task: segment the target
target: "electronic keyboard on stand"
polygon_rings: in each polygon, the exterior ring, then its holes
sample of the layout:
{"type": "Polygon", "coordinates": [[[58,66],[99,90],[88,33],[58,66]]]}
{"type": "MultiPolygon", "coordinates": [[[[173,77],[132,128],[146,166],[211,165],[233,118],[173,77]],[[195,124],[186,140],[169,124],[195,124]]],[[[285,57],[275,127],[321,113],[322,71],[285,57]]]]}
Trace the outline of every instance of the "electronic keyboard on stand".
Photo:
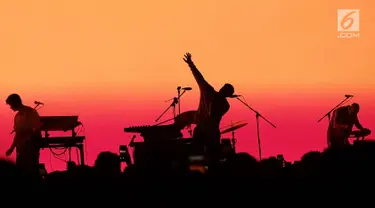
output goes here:
{"type": "Polygon", "coordinates": [[[85,136],[77,136],[77,133],[75,132],[75,128],[83,124],[78,121],[78,116],[42,116],[41,119],[42,124],[41,131],[45,133],[44,137],[42,139],[40,148],[67,148],[69,155],[69,162],[71,162],[71,148],[76,147],[80,152],[80,164],[84,166],[84,144],[85,136]],[[66,132],[70,131],[72,136],[64,137],[50,137],[50,131],[61,131],[66,132]]]}

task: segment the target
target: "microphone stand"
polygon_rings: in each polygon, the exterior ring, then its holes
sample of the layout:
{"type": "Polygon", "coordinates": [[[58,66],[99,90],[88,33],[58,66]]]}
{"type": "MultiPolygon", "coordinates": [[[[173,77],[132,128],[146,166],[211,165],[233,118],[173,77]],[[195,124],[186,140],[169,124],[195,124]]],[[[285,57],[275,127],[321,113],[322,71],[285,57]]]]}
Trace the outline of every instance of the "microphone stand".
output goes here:
{"type": "Polygon", "coordinates": [[[186,91],[185,89],[182,93],[179,93],[179,97],[175,98],[177,97],[175,97],[171,99],[164,102],[167,102],[171,100],[173,100],[171,104],[168,107],[155,121],[156,122],[158,122],[165,113],[172,107],[173,107],[174,120],[176,118],[176,114],[175,107],[176,109],[176,104],[178,104],[180,99],[186,91]]]}
{"type": "Polygon", "coordinates": [[[34,108],[36,110],[38,106],[39,108],[40,104],[39,103],[37,104],[36,105],[34,108]]]}
{"type": "Polygon", "coordinates": [[[156,126],[157,126],[170,121],[175,120],[175,118],[170,118],[172,119],[168,119],[163,121],[156,124],[153,125],[156,126]]]}
{"type": "Polygon", "coordinates": [[[178,97],[178,116],[180,116],[180,114],[181,104],[180,106],[181,102],[180,98],[181,96],[181,87],[179,87],[181,86],[177,87],[178,94],[177,99],[178,97]]]}
{"type": "Polygon", "coordinates": [[[156,122],[158,122],[163,115],[172,107],[173,107],[174,116],[175,118],[175,106],[178,102],[178,99],[175,97],[171,99],[173,100],[172,102],[168,107],[155,121],[156,122]]]}
{"type": "Polygon", "coordinates": [[[345,99],[342,101],[337,105],[333,108],[331,110],[318,120],[318,122],[319,122],[325,118],[326,117],[328,117],[329,123],[331,119],[331,113],[339,107],[348,100],[352,98],[353,97],[345,96],[345,99]]]}
{"type": "Polygon", "coordinates": [[[345,99],[338,104],[328,112],[322,117],[318,120],[318,122],[322,121],[326,116],[328,119],[328,129],[331,121],[331,113],[338,108],[344,103],[352,98],[351,96],[349,97],[350,96],[345,96],[345,99]]]}
{"type": "Polygon", "coordinates": [[[250,107],[247,103],[243,101],[238,97],[235,98],[240,101],[242,103],[252,111],[255,113],[257,129],[258,148],[259,156],[259,160],[263,159],[262,158],[261,147],[260,135],[259,124],[259,117],[266,121],[268,123],[273,127],[275,128],[277,127],[273,124],[267,119],[263,116],[257,111],[250,107]]]}
{"type": "Polygon", "coordinates": [[[44,104],[41,104],[40,103],[36,104],[37,105],[33,108],[36,110],[39,110],[44,107],[44,104]],[[39,107],[40,105],[41,107],[37,109],[37,107],[39,107]]]}

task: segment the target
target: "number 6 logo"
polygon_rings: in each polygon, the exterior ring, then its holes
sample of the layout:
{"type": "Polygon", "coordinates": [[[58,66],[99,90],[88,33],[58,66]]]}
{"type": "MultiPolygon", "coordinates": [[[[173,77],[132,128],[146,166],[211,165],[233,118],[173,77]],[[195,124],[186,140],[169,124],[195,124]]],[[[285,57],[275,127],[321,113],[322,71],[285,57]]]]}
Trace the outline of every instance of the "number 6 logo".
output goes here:
{"type": "Polygon", "coordinates": [[[358,32],[359,30],[359,10],[357,9],[338,9],[338,31],[354,31],[358,32]]]}
{"type": "Polygon", "coordinates": [[[354,23],[354,19],[351,16],[352,14],[356,12],[357,11],[353,11],[345,15],[342,19],[340,23],[341,27],[341,28],[346,30],[352,27],[353,23],[354,23]],[[350,23],[347,23],[348,22],[350,23]]]}

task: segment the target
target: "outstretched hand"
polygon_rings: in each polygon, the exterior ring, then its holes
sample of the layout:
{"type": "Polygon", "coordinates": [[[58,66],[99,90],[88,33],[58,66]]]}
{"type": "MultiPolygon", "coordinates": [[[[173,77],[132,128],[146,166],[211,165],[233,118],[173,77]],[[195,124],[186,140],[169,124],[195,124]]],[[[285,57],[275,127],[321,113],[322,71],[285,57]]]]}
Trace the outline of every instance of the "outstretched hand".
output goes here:
{"type": "Polygon", "coordinates": [[[193,63],[191,54],[190,53],[186,53],[184,56],[183,60],[188,64],[192,64],[193,63]]]}

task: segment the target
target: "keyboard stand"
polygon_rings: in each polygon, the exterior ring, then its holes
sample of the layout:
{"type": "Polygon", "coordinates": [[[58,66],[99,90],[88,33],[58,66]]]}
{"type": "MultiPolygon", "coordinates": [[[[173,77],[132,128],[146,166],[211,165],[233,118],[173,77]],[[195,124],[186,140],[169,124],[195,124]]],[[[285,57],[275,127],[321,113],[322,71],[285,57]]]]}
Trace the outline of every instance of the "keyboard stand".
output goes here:
{"type": "Polygon", "coordinates": [[[84,147],[83,143],[64,143],[66,144],[61,143],[59,144],[50,144],[42,145],[41,149],[48,148],[52,148],[63,147],[68,148],[69,154],[69,160],[66,162],[72,162],[71,157],[71,148],[74,147],[78,149],[79,150],[80,164],[81,165],[85,165],[84,152],[84,147]]]}
{"type": "MultiPolygon", "coordinates": [[[[63,132],[70,131],[72,132],[71,137],[68,139],[65,140],[68,142],[54,143],[48,144],[48,140],[51,139],[50,135],[47,130],[43,131],[45,132],[45,137],[42,139],[47,141],[47,144],[41,146],[43,147],[40,148],[44,148],[48,147],[49,148],[64,147],[68,149],[68,154],[69,159],[68,159],[67,163],[72,163],[71,150],[72,147],[76,147],[79,151],[80,159],[80,165],[85,165],[84,152],[84,148],[83,141],[84,137],[82,137],[82,143],[77,143],[75,139],[79,137],[76,136],[76,131],[75,133],[74,128],[71,129],[67,130],[63,130],[65,131],[63,132]],[[69,142],[70,138],[72,140],[73,141],[69,142]]],[[[56,137],[54,138],[58,138],[60,137],[56,137]]],[[[65,137],[61,137],[61,139],[63,138],[65,137]]]]}

